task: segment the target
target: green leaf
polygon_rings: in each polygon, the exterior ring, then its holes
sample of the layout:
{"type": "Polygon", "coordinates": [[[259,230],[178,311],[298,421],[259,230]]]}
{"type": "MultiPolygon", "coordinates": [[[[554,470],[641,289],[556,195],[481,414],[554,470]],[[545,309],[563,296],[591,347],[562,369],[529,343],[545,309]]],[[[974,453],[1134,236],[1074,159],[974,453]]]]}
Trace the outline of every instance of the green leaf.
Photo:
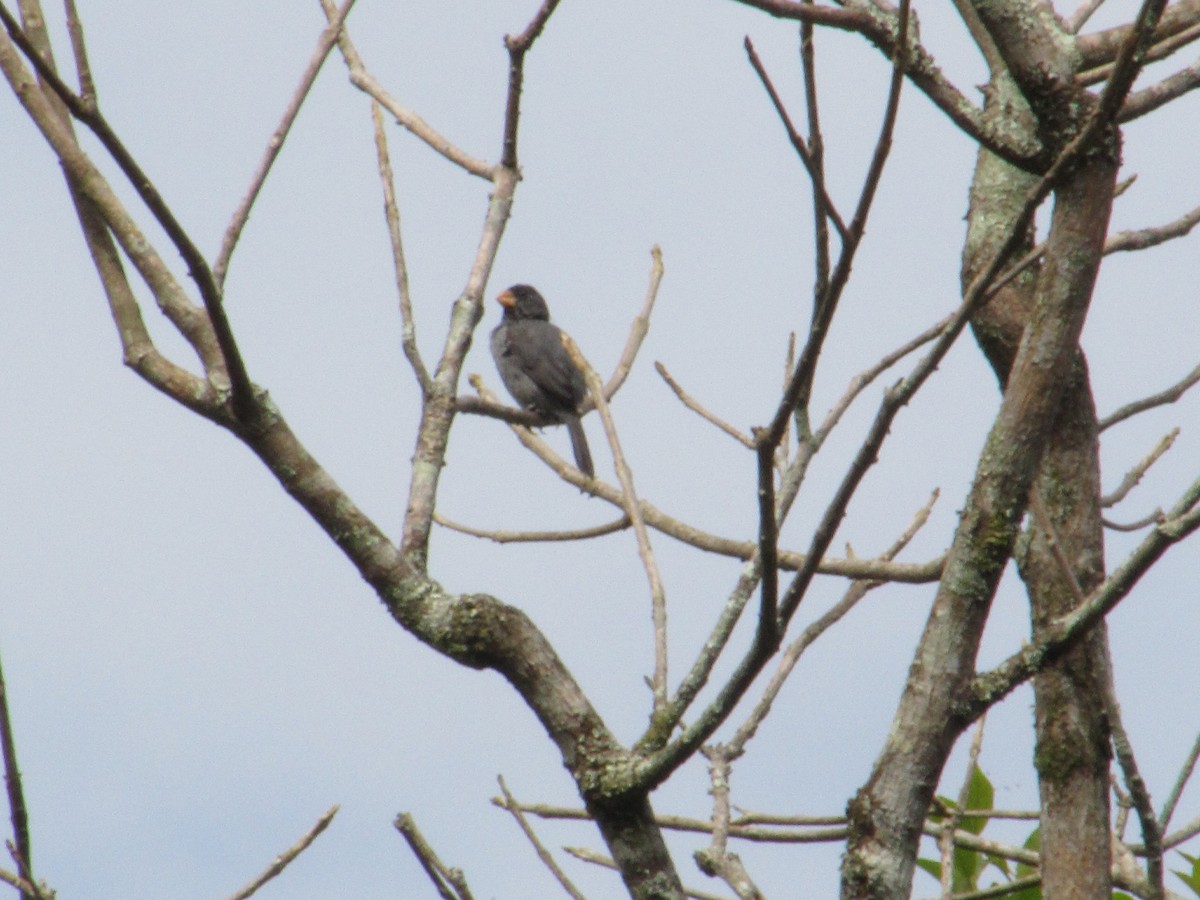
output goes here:
{"type": "MultiPolygon", "coordinates": [[[[994,787],[982,770],[976,764],[972,770],[967,790],[966,805],[968,809],[981,810],[990,810],[994,808],[994,787]]],[[[964,830],[978,836],[984,829],[988,821],[987,817],[977,816],[968,816],[961,820],[960,827],[964,830]]]]}
{"type": "Polygon", "coordinates": [[[934,877],[940,884],[941,876],[941,866],[940,862],[931,859],[919,858],[916,861],[916,865],[934,877]]]}
{"type": "Polygon", "coordinates": [[[1200,857],[1194,857],[1179,850],[1179,855],[1191,864],[1191,872],[1187,873],[1176,870],[1171,870],[1200,898],[1200,857]]]}
{"type": "Polygon", "coordinates": [[[960,847],[956,847],[953,853],[953,882],[952,886],[955,893],[970,891],[976,889],[979,876],[986,862],[985,856],[980,852],[960,847]]]}
{"type": "MultiPolygon", "coordinates": [[[[1022,846],[1026,849],[1040,851],[1040,826],[1033,830],[1022,846]]],[[[1016,873],[1018,878],[1026,877],[1038,873],[1038,868],[1025,863],[1018,863],[1016,873]]]]}

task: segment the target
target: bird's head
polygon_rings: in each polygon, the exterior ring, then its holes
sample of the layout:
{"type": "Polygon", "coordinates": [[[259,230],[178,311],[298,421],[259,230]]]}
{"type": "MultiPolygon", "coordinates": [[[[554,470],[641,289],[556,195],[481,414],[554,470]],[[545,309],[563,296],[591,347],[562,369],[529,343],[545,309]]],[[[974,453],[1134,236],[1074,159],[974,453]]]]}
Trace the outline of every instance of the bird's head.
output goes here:
{"type": "Polygon", "coordinates": [[[504,309],[504,317],[509,319],[524,320],[536,320],[549,321],[550,316],[546,302],[540,293],[530,285],[518,284],[507,289],[498,296],[497,300],[504,309]]]}

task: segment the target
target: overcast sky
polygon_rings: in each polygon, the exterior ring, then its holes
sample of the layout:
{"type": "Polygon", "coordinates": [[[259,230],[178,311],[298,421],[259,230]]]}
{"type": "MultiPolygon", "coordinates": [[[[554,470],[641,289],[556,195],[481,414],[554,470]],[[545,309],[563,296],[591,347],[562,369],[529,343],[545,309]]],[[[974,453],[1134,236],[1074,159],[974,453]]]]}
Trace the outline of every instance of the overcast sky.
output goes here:
{"type": "MultiPolygon", "coordinates": [[[[0,335],[0,505],[6,521],[0,563],[0,646],[31,814],[36,871],[66,898],[223,898],[252,877],[335,802],[342,807],[330,830],[261,897],[295,898],[433,896],[390,820],[409,810],[444,860],[465,870],[477,897],[554,897],[556,889],[509,817],[488,803],[501,773],[519,799],[576,804],[574,787],[538,723],[498,675],[461,669],[402,632],[335,548],[234,438],[164,399],[121,365],[119,345],[53,157],[7,89],[0,96],[0,293],[7,314],[0,335]]],[[[467,369],[500,386],[484,339],[499,317],[491,297],[511,282],[533,282],[600,371],[611,371],[645,292],[652,244],[662,245],[666,270],[649,338],[613,409],[642,496],[700,527],[741,540],[755,534],[754,456],[680,406],[652,368],[658,359],[698,398],[744,431],[767,420],[776,402],[789,332],[806,322],[813,273],[806,179],[741,48],[750,34],[797,120],[803,122],[796,27],[726,1],[564,2],[527,61],[518,194],[467,369]]],[[[226,302],[253,379],[268,389],[305,444],[367,513],[394,536],[402,519],[418,397],[404,360],[366,98],[350,85],[336,53],[327,63],[253,214],[228,276],[226,302]]],[[[317,2],[80,3],[102,109],[201,247],[212,255],[324,24],[317,2]]],[[[810,651],[732,781],[736,805],[765,812],[837,815],[866,776],[888,726],[933,586],[879,590],[810,651]]],[[[973,145],[912,89],[906,90],[888,172],[818,377],[813,409],[822,414],[853,375],[954,308],[973,145]]],[[[451,591],[486,591],[525,609],[551,640],[619,738],[632,741],[647,722],[652,651],[648,594],[631,532],[581,544],[499,545],[438,530],[430,570],[451,591]]],[[[536,1],[358,3],[348,26],[369,68],[392,94],[475,157],[498,158],[508,60],[501,36],[524,28],[536,1]]],[[[929,524],[902,558],[924,562],[945,548],[999,396],[993,376],[967,338],[897,422],[833,547],[871,556],[890,544],[936,487],[943,493],[929,524]]],[[[1119,689],[1135,748],[1157,802],[1164,798],[1200,723],[1200,681],[1195,663],[1197,543],[1175,548],[1110,620],[1119,689]]],[[[1084,338],[1100,414],[1177,381],[1197,363],[1196,239],[1106,261],[1084,338]]],[[[389,129],[422,353],[433,361],[475,251],[488,189],[392,125],[389,129]]],[[[439,500],[445,516],[481,528],[576,528],[615,519],[615,510],[561,483],[496,421],[464,416],[455,427],[439,500]]],[[[818,46],[831,194],[851,207],[879,124],[889,65],[858,37],[821,31],[818,46]]],[[[1114,230],[1162,224],[1200,203],[1195,167],[1200,101],[1194,94],[1126,130],[1125,173],[1138,178],[1114,210],[1114,230]]],[[[1170,503],[1197,474],[1200,408],[1191,396],[1104,436],[1105,489],[1177,424],[1180,440],[1113,518],[1128,522],[1170,503]]],[[[654,536],[668,594],[673,679],[685,671],[735,582],[740,565],[654,536]]],[[[1005,808],[1035,804],[1029,692],[1020,690],[990,716],[982,761],[1005,808]]],[[[834,895],[840,847],[738,848],[768,897],[834,895]]],[[[880,386],[868,392],[815,462],[784,541],[801,549],[877,405],[880,386]]],[[[925,43],[965,92],[986,77],[948,3],[918,3],[925,43]]],[[[1026,603],[1011,577],[1000,591],[980,665],[1007,657],[1029,633],[1026,603]]],[[[657,811],[708,815],[705,770],[691,765],[654,796],[657,811]]],[[[616,876],[563,859],[589,898],[622,896],[616,876]]],[[[845,583],[818,578],[796,621],[801,627],[840,598],[845,583]]],[[[536,824],[549,846],[602,844],[590,826],[536,824]]],[[[689,860],[699,841],[671,838],[685,883],[717,891],[689,860]]],[[[164,351],[191,361],[142,290],[148,320],[164,351]]],[[[599,423],[585,419],[600,476],[614,480],[599,423]]],[[[1113,0],[1096,25],[1128,19],[1138,4],[1113,0]]],[[[1200,788],[1191,788],[1175,823],[1200,814],[1200,788]]],[[[1108,534],[1110,565],[1139,537],[1108,534]]],[[[960,753],[940,792],[958,794],[960,753]]],[[[916,895],[935,893],[934,881],[918,873],[916,895]]],[[[566,453],[560,428],[546,438],[566,453]]]]}

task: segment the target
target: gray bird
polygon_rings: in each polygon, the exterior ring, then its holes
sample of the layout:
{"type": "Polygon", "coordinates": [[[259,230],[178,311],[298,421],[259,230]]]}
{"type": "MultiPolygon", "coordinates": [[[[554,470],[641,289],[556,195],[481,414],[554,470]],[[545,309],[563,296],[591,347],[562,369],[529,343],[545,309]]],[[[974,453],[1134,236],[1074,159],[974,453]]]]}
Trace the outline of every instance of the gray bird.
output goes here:
{"type": "Polygon", "coordinates": [[[551,323],[546,301],[536,289],[528,285],[518,283],[496,297],[504,309],[501,324],[491,333],[491,350],[501,378],[511,395],[521,406],[567,426],[577,466],[589,477],[594,477],[594,468],[578,410],[587,392],[584,378],[561,343],[561,330],[551,323]]]}

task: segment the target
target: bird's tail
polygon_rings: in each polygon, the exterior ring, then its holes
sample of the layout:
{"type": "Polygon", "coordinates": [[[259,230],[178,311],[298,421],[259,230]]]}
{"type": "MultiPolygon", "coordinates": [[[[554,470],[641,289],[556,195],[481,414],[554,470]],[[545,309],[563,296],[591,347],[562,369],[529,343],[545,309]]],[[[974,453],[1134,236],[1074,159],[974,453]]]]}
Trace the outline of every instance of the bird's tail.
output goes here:
{"type": "Polygon", "coordinates": [[[594,468],[582,422],[578,416],[564,416],[564,421],[568,430],[577,467],[590,478],[594,477],[594,468]]]}

